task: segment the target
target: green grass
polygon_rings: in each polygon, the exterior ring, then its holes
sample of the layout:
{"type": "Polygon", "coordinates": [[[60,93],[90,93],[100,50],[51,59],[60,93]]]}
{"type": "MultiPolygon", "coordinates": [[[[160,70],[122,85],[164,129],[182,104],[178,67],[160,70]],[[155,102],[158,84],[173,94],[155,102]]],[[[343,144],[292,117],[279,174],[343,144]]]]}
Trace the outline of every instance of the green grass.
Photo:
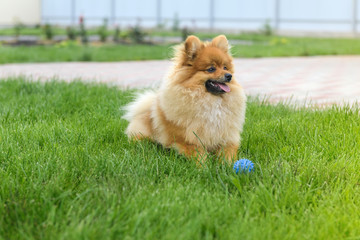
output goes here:
{"type": "Polygon", "coordinates": [[[0,80],[0,239],[358,239],[360,235],[360,124],[359,108],[335,107],[326,110],[296,109],[281,104],[269,105],[253,99],[248,102],[247,118],[238,157],[251,159],[255,164],[255,173],[248,175],[236,175],[230,167],[216,164],[214,157],[210,157],[209,165],[200,169],[194,164],[172,150],[167,150],[151,142],[129,143],[124,133],[127,123],[122,118],[120,107],[132,100],[133,91],[123,91],[101,85],[87,85],[77,82],[69,84],[60,82],[40,83],[30,83],[20,79],[0,80]]]}
{"type": "MultiPolygon", "coordinates": [[[[39,26],[37,27],[24,27],[20,29],[20,35],[35,36],[40,36],[45,37],[44,31],[43,27],[39,26]]],[[[15,28],[1,28],[0,31],[0,36],[14,36],[16,35],[16,31],[15,28]]],[[[67,35],[66,28],[62,27],[57,27],[53,25],[51,25],[52,29],[54,35],[67,35]]],[[[87,31],[88,34],[97,34],[97,28],[88,28],[87,31]]]]}
{"type": "MultiPolygon", "coordinates": [[[[20,29],[20,35],[40,36],[45,34],[42,28],[40,27],[32,28],[28,27],[24,27],[20,29]]],[[[1,29],[0,30],[0,36],[14,36],[16,35],[16,31],[15,28],[3,28],[1,29]]],[[[56,35],[61,34],[65,35],[66,33],[65,29],[55,28],[53,28],[54,34],[56,35]]]]}
{"type": "MultiPolygon", "coordinates": [[[[276,57],[299,56],[307,56],[330,55],[360,55],[360,39],[332,38],[306,38],[284,37],[260,37],[258,38],[254,38],[254,45],[247,46],[241,45],[235,45],[233,49],[234,55],[237,57],[276,57]]],[[[247,39],[251,41],[251,38],[247,39]]]]}
{"type": "MultiPolygon", "coordinates": [[[[51,46],[11,47],[0,44],[0,64],[9,63],[32,62],[58,62],[81,61],[115,61],[138,60],[165,59],[169,59],[172,53],[171,45],[115,45],[93,46],[79,46],[72,44],[65,44],[60,46],[51,46]]],[[[360,54],[360,39],[332,39],[310,38],[297,38],[269,37],[261,35],[244,35],[236,39],[241,40],[253,41],[253,45],[234,45],[232,49],[234,57],[273,57],[296,56],[333,55],[355,55],[360,54]]],[[[201,34],[202,40],[214,36],[207,34],[201,34]]],[[[229,35],[235,40],[236,36],[229,35]]]]}
{"type": "Polygon", "coordinates": [[[169,58],[171,50],[171,46],[159,46],[137,45],[121,45],[113,46],[108,46],[95,47],[89,46],[73,46],[67,47],[45,46],[34,46],[28,47],[24,46],[18,47],[0,47],[0,64],[22,62],[60,62],[83,61],[96,61],[100,62],[111,61],[141,60],[160,59],[165,59],[169,58]]]}

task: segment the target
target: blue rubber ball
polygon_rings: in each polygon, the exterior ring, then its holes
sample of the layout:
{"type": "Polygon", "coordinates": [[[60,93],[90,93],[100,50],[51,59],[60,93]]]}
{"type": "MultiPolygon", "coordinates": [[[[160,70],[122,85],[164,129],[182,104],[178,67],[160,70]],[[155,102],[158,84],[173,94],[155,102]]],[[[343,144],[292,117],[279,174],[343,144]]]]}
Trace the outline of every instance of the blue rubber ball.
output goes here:
{"type": "Polygon", "coordinates": [[[243,173],[252,172],[254,171],[254,163],[247,159],[240,159],[234,163],[234,167],[233,167],[237,174],[240,170],[240,173],[245,172],[243,173]]]}

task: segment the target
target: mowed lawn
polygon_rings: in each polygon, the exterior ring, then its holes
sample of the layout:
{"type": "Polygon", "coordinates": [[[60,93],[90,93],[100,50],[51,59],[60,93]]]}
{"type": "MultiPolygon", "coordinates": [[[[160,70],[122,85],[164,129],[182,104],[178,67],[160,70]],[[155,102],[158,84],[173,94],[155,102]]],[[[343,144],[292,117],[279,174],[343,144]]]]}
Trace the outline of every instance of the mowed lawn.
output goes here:
{"type": "Polygon", "coordinates": [[[69,62],[78,61],[87,62],[91,61],[106,62],[137,60],[164,59],[169,59],[172,51],[171,45],[124,45],[86,46],[70,44],[63,46],[20,46],[16,47],[0,46],[0,64],[11,63],[55,62],[69,62]]]}
{"type": "Polygon", "coordinates": [[[121,107],[133,98],[134,91],[124,91],[102,85],[88,85],[78,82],[67,84],[62,82],[32,83],[19,79],[2,79],[0,86],[0,239],[358,239],[360,235],[360,123],[359,108],[337,107],[321,110],[294,108],[283,105],[270,105],[251,98],[248,103],[246,125],[242,135],[243,141],[238,153],[238,158],[247,158],[255,162],[255,173],[236,175],[230,166],[218,164],[215,156],[210,156],[208,164],[202,168],[177,153],[150,142],[129,142],[124,134],[127,122],[121,119],[122,114],[121,107]]]}
{"type": "MultiPolygon", "coordinates": [[[[163,45],[159,44],[155,45],[135,44],[121,45],[108,44],[100,46],[87,46],[79,45],[74,42],[65,41],[52,46],[22,46],[12,47],[0,44],[0,64],[10,63],[33,62],[60,62],[83,61],[99,61],[97,62],[112,61],[142,60],[161,59],[169,59],[172,55],[172,44],[167,44],[163,45]]],[[[335,55],[353,55],[360,54],[360,39],[332,38],[311,38],[289,37],[274,36],[250,35],[242,34],[244,35],[228,35],[228,38],[235,41],[232,48],[233,57],[273,57],[296,56],[335,55]]],[[[202,40],[208,40],[215,36],[214,34],[198,34],[202,40]]]]}

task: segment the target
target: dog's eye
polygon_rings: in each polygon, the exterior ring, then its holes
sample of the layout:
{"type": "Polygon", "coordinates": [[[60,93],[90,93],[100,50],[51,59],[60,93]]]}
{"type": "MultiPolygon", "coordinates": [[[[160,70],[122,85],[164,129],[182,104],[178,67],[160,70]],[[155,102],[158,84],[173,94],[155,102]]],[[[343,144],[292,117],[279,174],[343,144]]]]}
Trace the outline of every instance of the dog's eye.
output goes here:
{"type": "Polygon", "coordinates": [[[223,69],[225,70],[229,70],[228,69],[225,65],[223,69]]]}
{"type": "Polygon", "coordinates": [[[216,68],[215,67],[211,67],[206,70],[210,73],[212,73],[216,71],[216,68]]]}

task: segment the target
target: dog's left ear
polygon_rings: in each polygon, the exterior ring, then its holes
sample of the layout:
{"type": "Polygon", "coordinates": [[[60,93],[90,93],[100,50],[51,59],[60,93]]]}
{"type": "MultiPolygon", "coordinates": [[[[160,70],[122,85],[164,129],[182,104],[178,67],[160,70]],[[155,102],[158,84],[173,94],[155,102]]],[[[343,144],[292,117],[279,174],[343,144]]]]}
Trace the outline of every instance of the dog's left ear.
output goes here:
{"type": "Polygon", "coordinates": [[[198,37],[191,35],[192,36],[188,36],[185,42],[185,50],[186,54],[189,59],[190,60],[194,60],[197,55],[197,52],[201,49],[202,45],[200,40],[198,37]]]}
{"type": "Polygon", "coordinates": [[[216,47],[220,48],[222,50],[227,53],[229,52],[229,44],[227,39],[225,35],[220,35],[216,37],[212,40],[212,44],[216,47]]]}

